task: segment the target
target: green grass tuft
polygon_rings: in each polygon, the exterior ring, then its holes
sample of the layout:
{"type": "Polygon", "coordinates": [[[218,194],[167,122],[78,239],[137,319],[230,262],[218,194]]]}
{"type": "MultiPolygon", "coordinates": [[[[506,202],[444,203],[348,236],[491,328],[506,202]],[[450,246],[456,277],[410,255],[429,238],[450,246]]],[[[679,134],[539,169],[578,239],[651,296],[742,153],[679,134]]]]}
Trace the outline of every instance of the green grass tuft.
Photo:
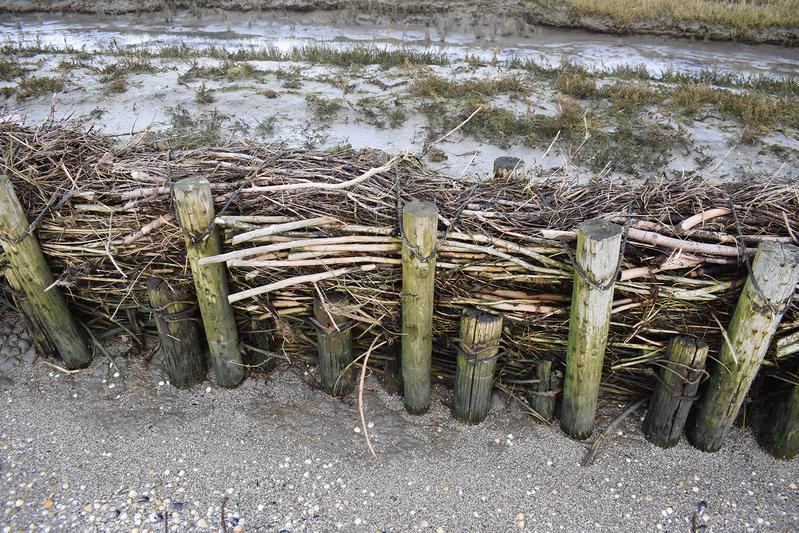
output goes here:
{"type": "Polygon", "coordinates": [[[22,99],[43,96],[49,96],[55,93],[61,92],[65,86],[65,81],[59,78],[41,76],[43,77],[36,77],[24,78],[20,80],[16,88],[16,94],[17,98],[22,99]]]}

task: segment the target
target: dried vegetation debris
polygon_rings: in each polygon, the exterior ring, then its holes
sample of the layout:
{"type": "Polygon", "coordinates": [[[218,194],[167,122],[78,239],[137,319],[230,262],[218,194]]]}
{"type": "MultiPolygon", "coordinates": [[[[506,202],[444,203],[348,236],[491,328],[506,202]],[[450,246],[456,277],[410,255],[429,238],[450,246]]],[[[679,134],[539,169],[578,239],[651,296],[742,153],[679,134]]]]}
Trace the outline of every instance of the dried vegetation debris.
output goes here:
{"type": "MultiPolygon", "coordinates": [[[[449,376],[454,372],[454,338],[463,305],[503,313],[509,321],[502,339],[509,355],[500,363],[499,380],[507,387],[524,389],[539,357],[562,359],[566,342],[572,274],[569,238],[578,222],[601,215],[638,232],[630,236],[616,293],[603,386],[606,393],[633,394],[653,386],[649,365],[659,360],[667,339],[678,332],[696,335],[718,349],[721,335],[713,317],[726,324],[747,271],[741,256],[765,238],[790,242],[799,233],[797,184],[770,181],[712,184],[697,176],[653,180],[638,186],[599,179],[585,184],[566,179],[524,182],[494,178],[474,188],[432,172],[408,155],[389,172],[378,173],[351,188],[286,190],[268,194],[247,192],[251,186],[278,186],[295,183],[343,183],[387,162],[383,153],[368,151],[307,152],[257,144],[181,149],[174,137],[142,138],[125,143],[57,125],[34,129],[6,122],[0,133],[0,149],[10,156],[4,163],[31,220],[68,192],[72,196],[57,212],[45,213],[35,233],[72,305],[91,327],[127,331],[149,323],[144,280],[156,274],[176,285],[189,285],[182,235],[170,204],[170,184],[188,175],[208,175],[219,211],[237,191],[227,210],[217,217],[227,239],[270,223],[334,215],[336,222],[261,239],[256,246],[278,245],[229,264],[232,293],[305,274],[322,272],[355,263],[378,265],[375,270],[355,272],[322,283],[321,287],[346,291],[352,298],[358,348],[366,348],[376,334],[398,343],[400,278],[397,204],[413,199],[434,200],[451,228],[439,227],[445,242],[439,253],[436,283],[436,375],[449,376]],[[733,201],[744,235],[738,235],[733,216],[718,217],[691,231],[680,231],[678,223],[711,207],[724,207],[733,201]],[[647,231],[666,238],[655,242],[647,231]]],[[[255,299],[241,300],[235,307],[244,333],[255,318],[271,324],[268,334],[272,348],[301,359],[313,353],[313,331],[308,321],[315,288],[294,284],[255,299]]],[[[771,354],[767,366],[784,378],[793,361],[790,343],[771,354]]],[[[794,305],[784,321],[777,338],[786,338],[799,324],[794,305]]],[[[225,252],[234,249],[226,239],[225,252]]]]}

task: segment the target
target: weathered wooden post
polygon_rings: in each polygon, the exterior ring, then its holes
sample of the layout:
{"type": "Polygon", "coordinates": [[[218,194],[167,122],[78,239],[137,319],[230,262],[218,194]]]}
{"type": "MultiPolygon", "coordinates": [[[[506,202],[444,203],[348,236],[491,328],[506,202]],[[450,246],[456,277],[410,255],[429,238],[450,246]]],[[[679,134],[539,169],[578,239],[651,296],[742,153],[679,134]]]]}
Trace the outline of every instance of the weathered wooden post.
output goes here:
{"type": "Polygon", "coordinates": [[[21,311],[31,336],[37,353],[46,356],[51,356],[56,354],[57,350],[47,337],[45,325],[40,322],[39,317],[32,305],[28,301],[24,289],[14,274],[13,269],[7,268],[4,273],[6,279],[13,292],[12,297],[17,308],[21,311]]]}
{"type": "Polygon", "coordinates": [[[58,287],[53,285],[54,280],[36,239],[32,233],[27,233],[29,224],[8,176],[0,173],[0,241],[8,257],[14,281],[21,290],[25,293],[30,315],[29,319],[43,329],[49,340],[59,353],[68,369],[75,369],[87,366],[91,361],[91,353],[81,334],[78,324],[68,309],[66,301],[58,287]]]}
{"type": "Polygon", "coordinates": [[[253,318],[249,320],[249,328],[245,334],[246,344],[252,348],[244,351],[244,362],[249,366],[251,371],[267,373],[276,367],[278,359],[270,355],[269,348],[270,348],[268,335],[269,325],[268,321],[253,318]]]}
{"type": "Polygon", "coordinates": [[[790,301],[799,277],[799,248],[792,245],[767,241],[759,244],[747,279],[728,328],[726,338],[722,343],[718,363],[713,370],[702,398],[698,404],[695,420],[689,426],[688,436],[693,445],[706,452],[718,451],[729,432],[767,351],[771,340],[790,301]]]}
{"type": "Polygon", "coordinates": [[[339,293],[333,293],[327,296],[327,302],[323,302],[321,298],[317,295],[314,300],[314,320],[317,331],[320,383],[323,390],[331,396],[344,396],[353,390],[354,383],[352,370],[346,367],[352,362],[352,351],[350,321],[340,313],[347,302],[346,297],[339,293]]]}
{"type": "Polygon", "coordinates": [[[502,316],[484,313],[471,309],[465,309],[460,322],[460,334],[452,411],[454,417],[463,423],[476,424],[484,420],[490,409],[495,370],[502,328],[502,316]]]}
{"type": "Polygon", "coordinates": [[[605,220],[596,219],[583,222],[579,227],[576,254],[574,265],[575,270],[569,327],[561,424],[562,429],[573,439],[587,439],[593,430],[601,375],[609,328],[614,283],[620,260],[620,249],[623,231],[621,227],[605,220]]]}
{"type": "Polygon", "coordinates": [[[191,177],[180,180],[174,187],[174,195],[179,221],[183,230],[197,298],[201,313],[203,325],[210,352],[212,365],[217,384],[223,387],[233,387],[239,384],[244,376],[244,371],[233,311],[228,299],[229,292],[225,266],[220,263],[201,265],[197,264],[201,258],[221,254],[221,242],[218,230],[214,224],[214,206],[209,181],[202,177],[191,177]]]}
{"type": "Polygon", "coordinates": [[[401,360],[405,403],[407,411],[413,414],[421,414],[429,409],[431,386],[432,344],[432,320],[434,300],[434,281],[436,265],[435,251],[437,236],[437,208],[434,203],[413,201],[403,207],[402,231],[404,236],[402,250],[402,277],[403,281],[401,298],[402,320],[401,360]]]}
{"type": "Polygon", "coordinates": [[[170,383],[177,388],[188,388],[203,381],[207,372],[206,358],[200,344],[199,317],[196,311],[196,305],[185,297],[175,293],[165,281],[152,277],[147,284],[148,294],[158,330],[165,371],[170,383]]]}
{"type": "Polygon", "coordinates": [[[531,406],[538,414],[550,421],[553,417],[558,393],[562,390],[563,374],[561,371],[552,368],[553,364],[552,360],[544,359],[538,363],[536,371],[538,382],[535,386],[535,390],[530,394],[531,406]]]}
{"type": "Polygon", "coordinates": [[[494,177],[509,179],[519,179],[525,177],[525,161],[519,158],[508,156],[502,156],[495,159],[493,166],[494,177]]]}
{"type": "Polygon", "coordinates": [[[655,445],[664,448],[672,447],[679,442],[691,407],[695,399],[703,375],[708,349],[707,345],[700,340],[685,336],[677,336],[670,340],[664,365],[660,372],[660,377],[650,400],[647,413],[643,425],[643,431],[646,438],[655,445]]]}
{"type": "Polygon", "coordinates": [[[793,386],[773,411],[768,425],[762,432],[761,442],[766,451],[776,458],[784,460],[791,460],[799,455],[799,386],[793,386]]]}

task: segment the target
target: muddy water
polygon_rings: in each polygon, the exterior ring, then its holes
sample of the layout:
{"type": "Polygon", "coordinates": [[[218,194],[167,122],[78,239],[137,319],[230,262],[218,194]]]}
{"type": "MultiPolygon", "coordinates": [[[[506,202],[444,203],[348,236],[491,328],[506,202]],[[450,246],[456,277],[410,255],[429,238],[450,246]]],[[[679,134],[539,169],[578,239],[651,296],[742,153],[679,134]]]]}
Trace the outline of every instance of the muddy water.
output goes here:
{"type": "MultiPolygon", "coordinates": [[[[419,153],[427,142],[442,136],[420,105],[431,102],[413,98],[408,88],[413,77],[430,72],[447,79],[497,79],[509,74],[503,60],[515,58],[556,66],[566,59],[592,69],[607,69],[622,65],[644,67],[651,72],[714,70],[747,75],[764,74],[774,77],[799,77],[799,49],[641,37],[622,37],[531,27],[510,19],[487,18],[479,22],[437,18],[426,24],[392,21],[344,11],[297,14],[210,12],[204,14],[99,16],[35,14],[16,17],[0,14],[0,43],[107,52],[90,59],[91,68],[62,69],[61,61],[75,56],[44,53],[23,60],[34,76],[63,78],[67,84],[57,95],[7,100],[4,111],[13,118],[40,124],[55,109],[55,118],[78,118],[110,135],[121,135],[145,129],[167,130],[175,125],[175,110],[186,110],[197,124],[217,112],[224,117],[222,139],[244,137],[263,142],[282,142],[298,148],[327,148],[340,145],[419,153]],[[152,60],[156,71],[127,75],[124,92],[113,93],[97,70],[118,60],[114,50],[176,46],[197,49],[272,49],[287,51],[312,45],[340,49],[368,46],[391,50],[401,48],[440,54],[449,58],[449,65],[417,69],[371,65],[351,69],[289,61],[250,61],[264,75],[245,79],[201,78],[183,82],[179,76],[189,71],[193,60],[166,58],[152,60]],[[362,108],[365,98],[406,114],[396,128],[365,119],[362,108]],[[315,113],[308,97],[339,103],[338,111],[315,113]],[[195,95],[201,85],[213,93],[213,102],[199,103],[195,95]],[[467,59],[478,57],[482,67],[467,59]]],[[[742,179],[752,175],[795,176],[799,154],[795,132],[778,130],[763,138],[763,145],[742,145],[739,123],[711,112],[677,123],[691,140],[688,149],[674,149],[664,168],[640,175],[621,174],[625,178],[645,178],[665,170],[670,173],[697,172],[714,160],[709,179],[742,179]]],[[[540,175],[594,176],[596,172],[567,143],[502,146],[497,138],[481,141],[458,132],[440,145],[444,156],[429,165],[450,176],[490,173],[493,159],[508,154],[524,159],[540,175]]],[[[501,94],[491,102],[520,116],[529,112],[553,116],[557,111],[558,92],[534,79],[532,93],[523,97],[501,94]]],[[[670,110],[650,114],[649,119],[671,125],[670,110]]],[[[199,66],[219,66],[222,61],[200,56],[199,66]]],[[[0,81],[0,88],[14,89],[16,80],[0,81]]],[[[378,116],[386,111],[374,108],[378,116]]]]}
{"type": "Polygon", "coordinates": [[[593,68],[610,68],[621,65],[644,66],[655,74],[671,69],[693,71],[710,68],[726,72],[780,76],[799,76],[799,49],[765,45],[689,41],[637,36],[611,36],[572,30],[549,29],[530,26],[511,19],[500,21],[493,18],[465,25],[443,18],[426,25],[383,20],[360,21],[358,16],[348,12],[296,14],[222,12],[203,16],[184,14],[172,16],[145,14],[105,17],[78,15],[53,16],[48,14],[0,17],[0,41],[70,47],[89,50],[112,47],[162,46],[184,44],[191,47],[213,46],[230,49],[273,47],[285,51],[293,48],[320,44],[338,49],[368,44],[388,49],[407,48],[429,51],[446,55],[451,62],[461,62],[471,55],[485,60],[517,57],[555,66],[565,59],[593,68]]]}

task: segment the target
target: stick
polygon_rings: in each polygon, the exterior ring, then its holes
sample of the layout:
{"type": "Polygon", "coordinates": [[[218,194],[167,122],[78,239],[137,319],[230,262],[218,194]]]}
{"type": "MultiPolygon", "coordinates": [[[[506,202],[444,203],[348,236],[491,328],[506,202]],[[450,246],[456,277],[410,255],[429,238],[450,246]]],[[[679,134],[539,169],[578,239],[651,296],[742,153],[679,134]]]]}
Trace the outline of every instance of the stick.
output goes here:
{"type": "Polygon", "coordinates": [[[340,223],[335,217],[319,217],[315,218],[281,224],[277,224],[240,234],[235,236],[232,240],[232,244],[235,245],[256,240],[261,237],[272,235],[309,227],[325,226],[326,225],[340,223]]]}
{"type": "Polygon", "coordinates": [[[631,404],[610,423],[595,439],[588,453],[581,462],[581,466],[590,466],[594,461],[601,445],[622,421],[644,404],[647,400],[646,398],[642,398],[631,404]]]}
{"type": "Polygon", "coordinates": [[[694,215],[684,220],[675,226],[676,233],[682,233],[686,232],[697,225],[717,217],[729,215],[732,212],[727,208],[714,208],[694,215]]]}
{"type": "Polygon", "coordinates": [[[468,117],[462,122],[454,128],[447,133],[436,140],[427,146],[421,154],[420,158],[427,154],[433,147],[443,141],[451,135],[458,131],[460,129],[473,118],[476,114],[482,110],[482,106],[480,106],[468,117]]]}
{"type": "Polygon", "coordinates": [[[241,193],[263,193],[285,191],[292,191],[306,189],[331,190],[336,190],[348,188],[356,185],[380,173],[386,172],[391,169],[400,156],[395,156],[382,166],[370,169],[359,176],[350,180],[338,183],[323,183],[313,182],[266,186],[255,186],[243,189],[241,193]]]}
{"type": "Polygon", "coordinates": [[[369,438],[367,428],[363,406],[363,393],[366,373],[369,357],[374,350],[387,343],[387,340],[375,345],[380,336],[376,336],[371,345],[364,355],[364,359],[361,370],[359,383],[358,404],[359,412],[362,428],[367,445],[372,456],[376,459],[376,454],[369,438]]]}
{"type": "Polygon", "coordinates": [[[231,304],[244,299],[287,287],[304,283],[310,283],[330,279],[354,272],[362,272],[374,270],[377,264],[368,264],[358,267],[350,267],[314,274],[291,277],[266,285],[232,294],[227,299],[231,304]]]}

